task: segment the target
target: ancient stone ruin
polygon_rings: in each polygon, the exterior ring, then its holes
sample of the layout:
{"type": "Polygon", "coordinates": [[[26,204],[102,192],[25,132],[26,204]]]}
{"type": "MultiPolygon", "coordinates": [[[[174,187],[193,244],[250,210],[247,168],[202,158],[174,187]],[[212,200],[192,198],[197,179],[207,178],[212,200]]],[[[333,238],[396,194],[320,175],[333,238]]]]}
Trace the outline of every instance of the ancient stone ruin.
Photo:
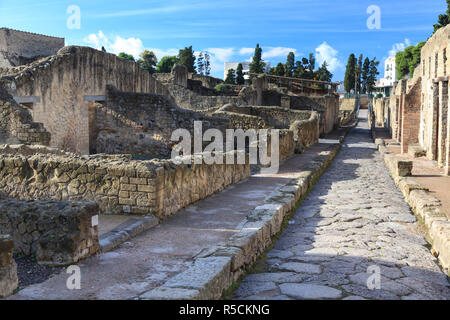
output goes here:
{"type": "MultiPolygon", "coordinates": [[[[108,53],[85,47],[64,47],[64,39],[49,37],[2,28],[0,32],[0,140],[0,189],[2,193],[0,223],[0,233],[11,235],[4,243],[14,243],[14,253],[35,256],[40,264],[68,265],[99,252],[98,215],[116,214],[125,215],[152,215],[160,219],[165,219],[185,207],[244,179],[250,175],[250,164],[207,165],[194,163],[195,155],[187,162],[169,159],[176,142],[171,140],[172,131],[183,128],[194,134],[194,121],[202,121],[204,131],[210,128],[219,129],[223,134],[228,129],[280,129],[280,157],[285,159],[318,142],[319,135],[330,132],[337,124],[337,102],[332,96],[312,97],[291,95],[266,88],[265,79],[256,79],[254,85],[234,88],[230,91],[217,91],[215,87],[223,82],[219,79],[188,73],[185,67],[176,65],[170,74],[151,75],[137,64],[108,53]]],[[[2,267],[11,269],[14,265],[10,258],[2,259],[2,267]]],[[[14,277],[9,277],[12,282],[4,285],[2,295],[13,287],[14,277]]],[[[10,257],[10,245],[3,255],[10,257]]]]}

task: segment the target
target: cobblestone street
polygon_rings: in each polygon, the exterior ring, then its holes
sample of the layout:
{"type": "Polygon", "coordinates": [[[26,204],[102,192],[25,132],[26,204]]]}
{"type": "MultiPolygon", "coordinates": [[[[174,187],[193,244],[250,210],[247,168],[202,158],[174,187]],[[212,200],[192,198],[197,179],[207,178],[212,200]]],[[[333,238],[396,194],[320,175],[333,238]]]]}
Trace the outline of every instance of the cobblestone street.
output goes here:
{"type": "Polygon", "coordinates": [[[367,111],[362,110],[359,126],[350,132],[339,154],[297,210],[279,239],[263,260],[258,263],[258,273],[247,274],[233,294],[234,299],[450,299],[450,291],[448,279],[439,266],[423,236],[418,232],[416,219],[400,192],[394,184],[370,136],[366,119],[367,111]],[[371,285],[378,275],[380,287],[371,290],[367,284],[369,276],[371,285]]]}

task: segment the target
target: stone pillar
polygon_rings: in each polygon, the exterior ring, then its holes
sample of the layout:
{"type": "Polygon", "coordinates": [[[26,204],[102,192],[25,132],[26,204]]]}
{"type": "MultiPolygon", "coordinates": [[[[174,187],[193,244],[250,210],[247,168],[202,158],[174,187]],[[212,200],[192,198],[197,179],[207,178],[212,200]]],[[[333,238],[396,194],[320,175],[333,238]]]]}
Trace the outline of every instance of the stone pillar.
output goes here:
{"type": "Polygon", "coordinates": [[[431,160],[437,160],[438,148],[438,134],[439,114],[438,116],[439,110],[439,84],[437,82],[433,83],[432,98],[432,126],[430,150],[427,151],[427,158],[431,160]]]}
{"type": "MultiPolygon", "coordinates": [[[[445,167],[445,171],[446,175],[450,175],[450,112],[447,112],[447,127],[446,138],[447,136],[446,143],[446,154],[445,167]]],[[[450,101],[447,101],[447,111],[449,107],[449,105],[448,105],[450,101]]]]}
{"type": "Polygon", "coordinates": [[[13,258],[14,243],[10,236],[4,235],[0,235],[0,298],[4,298],[12,294],[18,286],[17,266],[13,258]]]}
{"type": "Polygon", "coordinates": [[[412,86],[409,91],[405,94],[404,99],[402,117],[402,125],[401,148],[401,153],[407,153],[409,144],[418,143],[419,130],[420,124],[421,91],[421,78],[418,78],[412,86]]]}
{"type": "Polygon", "coordinates": [[[448,101],[448,81],[439,81],[439,108],[438,131],[439,131],[437,144],[438,148],[438,163],[440,167],[444,167],[446,165],[445,160],[446,162],[446,153],[447,135],[448,101]]]}
{"type": "Polygon", "coordinates": [[[173,76],[173,83],[177,85],[179,85],[185,88],[187,88],[188,84],[188,71],[186,67],[181,65],[175,64],[171,71],[171,72],[173,76]]]}

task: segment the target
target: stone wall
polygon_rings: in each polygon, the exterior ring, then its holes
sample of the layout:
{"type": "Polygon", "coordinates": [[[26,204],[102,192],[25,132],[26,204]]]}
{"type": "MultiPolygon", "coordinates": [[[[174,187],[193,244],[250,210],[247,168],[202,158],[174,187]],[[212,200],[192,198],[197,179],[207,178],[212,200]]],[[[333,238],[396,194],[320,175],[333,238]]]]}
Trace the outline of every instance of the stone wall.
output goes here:
{"type": "Polygon", "coordinates": [[[14,244],[13,239],[8,235],[0,235],[0,298],[4,298],[11,295],[18,286],[17,266],[13,258],[14,244]]]}
{"type": "MultiPolygon", "coordinates": [[[[335,128],[339,126],[339,96],[335,94],[329,94],[316,97],[313,96],[309,98],[315,102],[322,107],[314,107],[310,110],[318,111],[320,118],[320,133],[322,136],[332,132],[335,128]]],[[[293,106],[292,109],[299,109],[301,108],[293,106]]]]}
{"type": "Polygon", "coordinates": [[[420,126],[418,136],[419,143],[426,152],[428,159],[437,160],[440,166],[445,167],[449,172],[450,162],[450,148],[449,143],[450,137],[448,125],[448,119],[449,115],[448,110],[448,76],[450,73],[450,66],[447,60],[450,53],[449,39],[450,35],[450,25],[438,30],[433,36],[428,39],[421,52],[421,63],[416,69],[414,73],[414,78],[422,77],[421,89],[420,126]]]}
{"type": "Polygon", "coordinates": [[[341,98],[339,101],[339,124],[343,126],[346,126],[354,122],[356,119],[357,99],[353,98],[341,98]]]}
{"type": "Polygon", "coordinates": [[[67,265],[75,263],[94,254],[99,251],[98,228],[97,223],[92,223],[98,221],[98,205],[93,202],[26,201],[13,199],[0,200],[0,234],[9,234],[14,241],[15,252],[28,256],[33,255],[40,264],[51,265],[67,265]]]}
{"type": "Polygon", "coordinates": [[[415,150],[424,151],[428,159],[437,161],[440,166],[445,168],[446,173],[450,175],[450,114],[448,110],[448,92],[450,68],[448,61],[450,25],[440,29],[426,42],[421,51],[421,60],[410,79],[401,80],[395,84],[386,109],[388,119],[384,125],[390,132],[393,138],[401,143],[403,152],[408,152],[409,145],[414,145],[415,150]]]}
{"type": "Polygon", "coordinates": [[[217,85],[222,84],[224,81],[222,79],[216,78],[209,76],[202,75],[198,74],[190,73],[189,75],[189,79],[200,81],[201,81],[202,85],[207,88],[210,89],[215,89],[217,85]]]}
{"type": "Polygon", "coordinates": [[[276,129],[280,129],[280,146],[279,150],[281,159],[284,159],[292,155],[296,149],[310,146],[318,142],[319,136],[319,118],[317,112],[311,111],[303,111],[286,109],[281,107],[255,106],[235,106],[230,104],[223,107],[214,113],[231,119],[233,128],[240,128],[244,130],[253,129],[266,129],[271,128],[276,129]]]}
{"type": "Polygon", "coordinates": [[[11,68],[0,74],[0,80],[13,96],[39,97],[40,102],[35,102],[32,107],[32,114],[34,121],[42,122],[51,135],[50,145],[70,151],[85,154],[89,153],[89,144],[91,132],[89,130],[89,102],[84,100],[86,96],[105,96],[106,85],[112,85],[122,91],[162,94],[170,99],[170,95],[164,86],[136,63],[121,59],[114,55],[86,47],[69,46],[62,49],[55,55],[26,66],[11,68]]]}
{"type": "Polygon", "coordinates": [[[230,125],[229,120],[222,118],[209,116],[189,110],[182,109],[174,105],[163,95],[139,93],[127,93],[116,90],[113,86],[107,86],[106,103],[90,104],[90,132],[92,132],[90,146],[90,153],[107,153],[111,154],[124,153],[160,158],[169,158],[175,142],[171,141],[172,132],[177,129],[188,129],[193,136],[194,121],[202,121],[204,130],[211,128],[220,129],[223,133],[230,125]]]}
{"type": "Polygon", "coordinates": [[[183,108],[198,111],[204,111],[210,109],[214,109],[216,110],[226,104],[247,105],[247,102],[243,98],[238,96],[215,95],[202,95],[194,91],[182,86],[171,83],[166,83],[165,85],[173,98],[177,105],[183,108]]]}
{"type": "Polygon", "coordinates": [[[0,68],[6,68],[26,64],[40,58],[53,55],[66,44],[64,38],[51,37],[44,35],[20,31],[6,28],[0,28],[0,68]]]}
{"type": "Polygon", "coordinates": [[[32,121],[32,116],[28,110],[15,102],[11,95],[10,95],[0,86],[0,144],[5,143],[14,143],[35,144],[48,145],[50,140],[50,134],[47,132],[42,123],[37,123],[32,121]]]}
{"type": "Polygon", "coordinates": [[[120,157],[82,156],[33,155],[28,157],[20,155],[0,155],[0,191],[9,197],[27,200],[39,199],[44,200],[50,199],[65,201],[96,200],[103,214],[153,214],[160,218],[168,217],[180,209],[194,202],[221,190],[227,186],[236,183],[250,175],[250,164],[215,164],[211,165],[201,164],[194,164],[192,158],[190,164],[184,164],[176,160],[165,160],[131,161],[120,157]]]}

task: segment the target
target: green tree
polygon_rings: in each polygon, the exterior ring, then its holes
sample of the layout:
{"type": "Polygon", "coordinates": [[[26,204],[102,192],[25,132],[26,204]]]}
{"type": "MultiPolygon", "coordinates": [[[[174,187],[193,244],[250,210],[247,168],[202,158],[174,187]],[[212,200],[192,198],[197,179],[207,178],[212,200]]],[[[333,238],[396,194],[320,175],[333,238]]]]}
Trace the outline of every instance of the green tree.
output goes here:
{"type": "Polygon", "coordinates": [[[196,71],[195,63],[196,59],[191,45],[190,47],[185,47],[184,49],[180,49],[179,52],[177,59],[178,57],[178,64],[185,66],[187,68],[188,72],[195,73],[196,71]]]}
{"type": "Polygon", "coordinates": [[[235,70],[233,69],[229,69],[227,73],[227,75],[225,81],[226,84],[236,84],[236,79],[235,70]]]}
{"type": "Polygon", "coordinates": [[[357,92],[360,93],[361,93],[361,80],[363,65],[363,56],[361,53],[358,60],[358,64],[356,66],[356,84],[357,92]]]}
{"type": "Polygon", "coordinates": [[[243,85],[245,82],[245,80],[243,72],[243,67],[241,63],[239,63],[237,67],[236,74],[236,84],[239,85],[243,85]]]}
{"type": "Polygon", "coordinates": [[[307,71],[309,75],[309,79],[314,79],[314,72],[315,68],[316,60],[313,53],[310,53],[308,59],[307,71]]]}
{"type": "Polygon", "coordinates": [[[202,52],[200,52],[198,57],[197,60],[197,70],[199,74],[203,75],[204,73],[204,66],[205,68],[204,61],[204,57],[202,52]]]}
{"type": "Polygon", "coordinates": [[[367,82],[367,89],[369,94],[371,94],[373,92],[375,84],[377,79],[377,75],[379,75],[378,69],[377,68],[380,62],[378,61],[376,61],[376,57],[370,61],[370,63],[369,74],[367,82]]]}
{"type": "Polygon", "coordinates": [[[363,64],[362,71],[362,76],[361,74],[362,82],[362,93],[367,94],[367,83],[370,71],[370,59],[366,57],[363,64]]]}
{"type": "Polygon", "coordinates": [[[161,73],[170,73],[173,67],[177,62],[177,57],[175,56],[165,56],[160,60],[156,67],[156,72],[161,73]]]}
{"type": "Polygon", "coordinates": [[[210,74],[211,69],[210,64],[210,55],[207,53],[205,53],[204,57],[205,61],[204,63],[205,75],[209,76],[210,74]]]}
{"type": "Polygon", "coordinates": [[[293,52],[289,52],[285,66],[285,76],[290,77],[292,77],[295,69],[295,55],[293,52]]]}
{"type": "Polygon", "coordinates": [[[144,50],[141,54],[139,59],[138,62],[141,67],[146,70],[151,74],[155,73],[155,68],[157,64],[157,60],[156,56],[153,52],[148,50],[144,50]]]}
{"type": "Polygon", "coordinates": [[[333,75],[328,69],[328,65],[326,61],[324,61],[320,68],[319,68],[317,72],[317,76],[318,80],[323,81],[331,82],[333,75]]]}
{"type": "Polygon", "coordinates": [[[426,42],[421,42],[414,46],[410,46],[406,48],[402,51],[396,53],[396,63],[397,79],[401,79],[409,75],[411,77],[412,77],[415,69],[420,62],[421,58],[421,50],[425,43],[426,42]]]}
{"type": "Polygon", "coordinates": [[[344,90],[349,94],[351,90],[355,88],[355,80],[356,62],[356,58],[354,54],[353,53],[349,56],[348,60],[344,79],[344,90]]]}
{"type": "Polygon", "coordinates": [[[295,69],[293,73],[293,77],[298,78],[304,78],[305,70],[304,66],[301,61],[297,61],[295,65],[295,69]]]}
{"type": "Polygon", "coordinates": [[[256,74],[264,73],[264,70],[265,64],[262,60],[262,50],[259,45],[260,44],[257,44],[255,50],[254,55],[250,64],[249,69],[250,73],[258,73],[256,74]]]}
{"type": "Polygon", "coordinates": [[[280,63],[278,63],[275,69],[275,74],[278,76],[285,76],[286,69],[284,64],[280,63]]]}
{"type": "Polygon", "coordinates": [[[450,0],[446,0],[447,4],[447,10],[445,14],[440,14],[438,17],[438,23],[433,25],[434,30],[433,34],[434,33],[441,28],[444,27],[450,23],[450,0]]]}
{"type": "Polygon", "coordinates": [[[123,59],[135,62],[135,58],[130,54],[128,54],[124,52],[120,52],[118,55],[118,57],[123,59]]]}

